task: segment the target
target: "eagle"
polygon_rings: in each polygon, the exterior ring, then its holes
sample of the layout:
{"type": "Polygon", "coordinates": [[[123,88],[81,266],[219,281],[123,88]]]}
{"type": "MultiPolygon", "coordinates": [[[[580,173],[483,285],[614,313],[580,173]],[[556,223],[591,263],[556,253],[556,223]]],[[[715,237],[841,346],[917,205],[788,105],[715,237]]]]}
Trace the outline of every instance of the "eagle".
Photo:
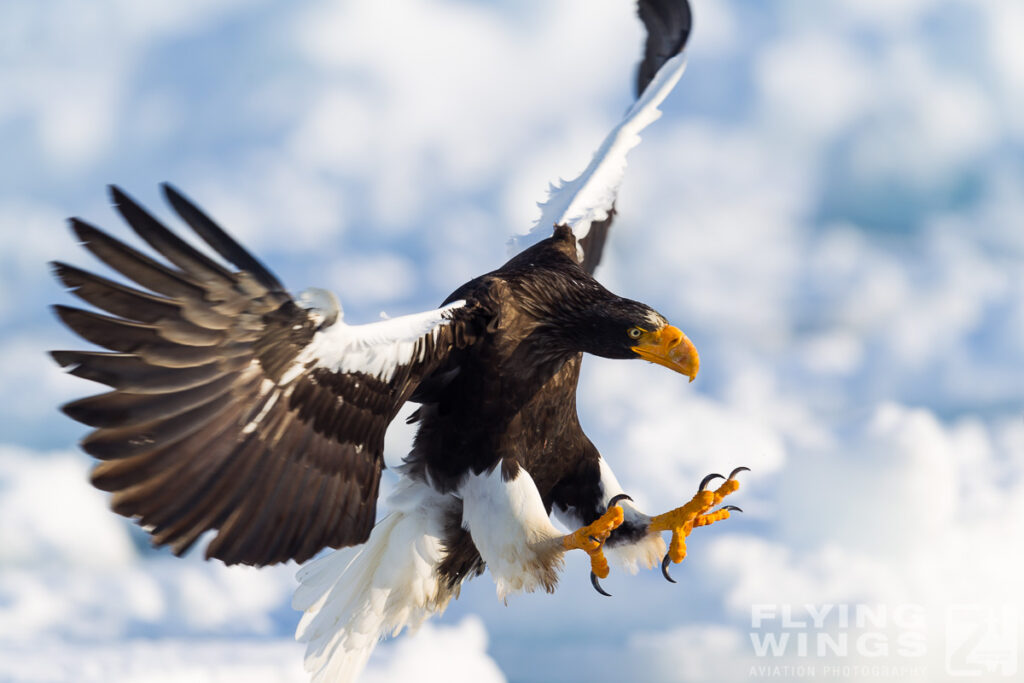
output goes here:
{"type": "Polygon", "coordinates": [[[555,590],[564,554],[577,549],[589,554],[594,588],[610,573],[605,550],[619,555],[627,567],[667,567],[685,557],[685,539],[693,528],[725,519],[738,508],[720,503],[738,488],[737,473],[707,475],[690,501],[661,515],[645,515],[622,489],[610,467],[580,427],[575,398],[583,354],[653,362],[694,380],[699,368],[698,351],[683,332],[650,306],[612,293],[593,278],[611,225],[627,155],[683,72],[692,13],[684,0],[640,0],[637,10],[648,34],[636,81],[636,100],[579,177],[552,189],[535,228],[517,242],[521,250],[503,265],[458,287],[434,310],[362,324],[349,324],[335,295],[315,288],[294,297],[272,272],[178,189],[164,183],[166,201],[199,240],[184,240],[117,187],[110,188],[114,207],[153,253],[146,254],[81,219],[69,220],[80,245],[128,281],[116,281],[59,261],[51,265],[61,284],[96,310],[56,305],[57,317],[82,339],[105,350],[53,350],[55,361],[73,375],[105,385],[110,390],[63,405],[63,413],[93,429],[80,444],[98,462],[90,475],[93,485],[111,494],[111,509],[138,522],[157,544],[182,555],[210,531],[205,556],[230,564],[303,563],[292,605],[303,612],[296,637],[308,643],[305,664],[317,682],[355,679],[381,636],[418,625],[458,596],[462,583],[489,570],[501,599],[517,591],[555,590]],[[385,431],[407,401],[419,405],[408,420],[419,425],[382,519],[377,514],[385,431]],[[573,532],[565,534],[551,522],[552,515],[573,532]]]}

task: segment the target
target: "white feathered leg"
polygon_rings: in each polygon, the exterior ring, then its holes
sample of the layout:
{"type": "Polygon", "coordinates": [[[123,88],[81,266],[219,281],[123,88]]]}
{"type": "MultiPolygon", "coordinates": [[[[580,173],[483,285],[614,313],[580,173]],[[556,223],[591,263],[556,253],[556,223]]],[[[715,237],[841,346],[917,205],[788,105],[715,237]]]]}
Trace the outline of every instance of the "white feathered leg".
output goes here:
{"type": "Polygon", "coordinates": [[[441,541],[446,510],[458,503],[450,496],[438,493],[422,482],[404,478],[386,502],[391,513],[374,527],[367,542],[357,547],[340,549],[305,565],[297,574],[300,585],[293,596],[292,607],[305,612],[296,630],[296,640],[308,643],[304,667],[313,674],[313,683],[342,683],[355,680],[364,667],[374,647],[385,634],[395,635],[406,627],[415,629],[432,614],[443,611],[452,595],[439,584],[434,570],[442,557],[441,541]]]}
{"type": "Polygon", "coordinates": [[[533,478],[521,467],[506,481],[502,473],[503,468],[500,464],[490,471],[467,475],[459,488],[459,494],[463,500],[463,525],[471,534],[473,541],[495,582],[499,598],[504,599],[511,593],[520,591],[531,592],[541,587],[551,593],[554,589],[565,550],[560,541],[563,536],[551,522],[533,478]]]}

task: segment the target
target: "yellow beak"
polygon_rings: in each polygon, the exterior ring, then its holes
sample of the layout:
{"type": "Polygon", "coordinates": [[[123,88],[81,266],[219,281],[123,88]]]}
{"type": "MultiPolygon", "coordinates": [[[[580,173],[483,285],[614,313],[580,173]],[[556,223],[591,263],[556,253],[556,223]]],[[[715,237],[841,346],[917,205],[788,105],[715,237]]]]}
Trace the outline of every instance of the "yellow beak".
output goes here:
{"type": "Polygon", "coordinates": [[[689,377],[691,383],[699,371],[699,356],[695,347],[682,331],[671,325],[667,325],[659,330],[644,333],[638,340],[638,344],[631,349],[643,359],[666,367],[689,377]]]}

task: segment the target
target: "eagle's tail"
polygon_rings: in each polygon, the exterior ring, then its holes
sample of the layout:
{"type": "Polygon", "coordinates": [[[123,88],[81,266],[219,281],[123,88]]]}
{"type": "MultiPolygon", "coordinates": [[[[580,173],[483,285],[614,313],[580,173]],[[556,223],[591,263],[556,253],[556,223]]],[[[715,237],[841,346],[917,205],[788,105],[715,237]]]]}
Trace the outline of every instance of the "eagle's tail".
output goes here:
{"type": "Polygon", "coordinates": [[[304,566],[297,575],[300,585],[293,596],[292,607],[305,612],[296,631],[297,640],[307,643],[305,666],[313,675],[313,683],[354,681],[362,670],[379,639],[388,634],[397,635],[405,626],[415,630],[429,616],[444,609],[453,594],[437,577],[435,568],[442,559],[441,541],[446,508],[454,501],[422,483],[404,477],[387,503],[391,512],[375,526],[367,542],[360,546],[337,550],[304,566]]]}

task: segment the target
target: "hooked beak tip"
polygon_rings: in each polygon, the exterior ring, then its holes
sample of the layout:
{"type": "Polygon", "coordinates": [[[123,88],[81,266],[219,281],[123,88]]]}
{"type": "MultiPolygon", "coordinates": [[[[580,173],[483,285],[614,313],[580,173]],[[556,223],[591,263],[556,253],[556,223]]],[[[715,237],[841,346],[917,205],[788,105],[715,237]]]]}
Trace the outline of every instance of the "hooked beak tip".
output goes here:
{"type": "Polygon", "coordinates": [[[700,362],[698,352],[693,344],[682,331],[670,324],[660,329],[646,334],[632,350],[645,360],[664,366],[688,377],[690,382],[694,380],[699,370],[700,362]]]}

